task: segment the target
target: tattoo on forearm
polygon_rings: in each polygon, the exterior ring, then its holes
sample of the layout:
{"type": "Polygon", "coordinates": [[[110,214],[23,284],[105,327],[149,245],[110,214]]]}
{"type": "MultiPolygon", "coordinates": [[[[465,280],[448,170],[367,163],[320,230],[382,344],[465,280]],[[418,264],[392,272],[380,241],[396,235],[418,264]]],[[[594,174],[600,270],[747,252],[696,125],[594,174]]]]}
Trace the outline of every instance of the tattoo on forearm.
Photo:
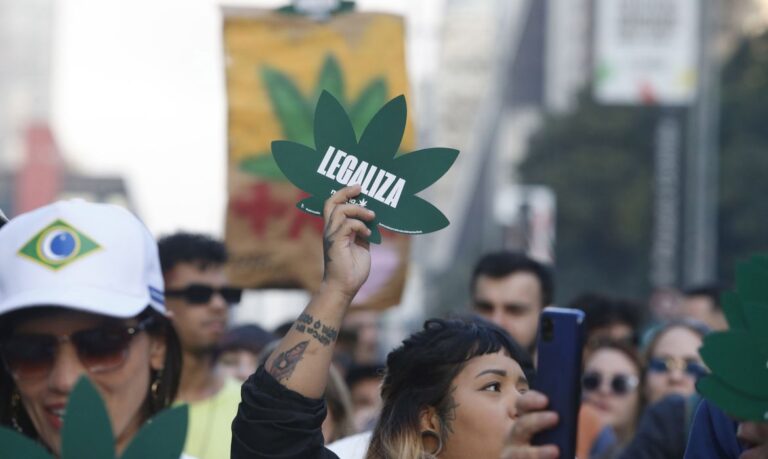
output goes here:
{"type": "Polygon", "coordinates": [[[295,329],[301,333],[305,333],[313,337],[325,346],[328,346],[334,342],[335,342],[338,336],[338,330],[332,327],[327,326],[319,320],[315,320],[310,314],[302,313],[295,323],[295,329]]]}
{"type": "Polygon", "coordinates": [[[290,378],[298,362],[302,360],[305,351],[310,341],[303,341],[286,351],[279,354],[272,363],[268,371],[276,380],[281,381],[290,378]]]}

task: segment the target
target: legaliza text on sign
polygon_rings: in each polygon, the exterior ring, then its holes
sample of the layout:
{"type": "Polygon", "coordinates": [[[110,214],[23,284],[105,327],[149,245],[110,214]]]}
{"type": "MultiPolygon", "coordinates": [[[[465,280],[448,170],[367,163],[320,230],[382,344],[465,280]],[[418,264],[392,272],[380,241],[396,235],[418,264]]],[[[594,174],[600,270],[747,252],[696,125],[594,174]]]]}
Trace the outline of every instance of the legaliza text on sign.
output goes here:
{"type": "Polygon", "coordinates": [[[359,159],[355,156],[333,147],[329,146],[317,170],[318,173],[345,186],[349,185],[360,184],[362,188],[362,194],[391,207],[396,209],[404,188],[406,181],[386,171],[359,159]]]}

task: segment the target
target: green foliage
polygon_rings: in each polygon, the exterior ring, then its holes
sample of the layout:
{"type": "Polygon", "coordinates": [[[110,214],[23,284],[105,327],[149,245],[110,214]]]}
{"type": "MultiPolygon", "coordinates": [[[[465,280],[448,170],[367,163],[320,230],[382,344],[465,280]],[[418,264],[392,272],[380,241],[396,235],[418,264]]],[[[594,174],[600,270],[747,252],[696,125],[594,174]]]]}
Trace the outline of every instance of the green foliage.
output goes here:
{"type": "MultiPolygon", "coordinates": [[[[342,71],[337,60],[332,54],[328,53],[317,77],[317,83],[310,96],[305,97],[297,86],[287,74],[266,65],[260,69],[261,79],[266,88],[275,114],[281,125],[284,139],[305,145],[313,145],[313,111],[323,91],[327,91],[337,99],[349,114],[355,132],[361,132],[387,100],[387,85],[382,77],[372,79],[354,101],[347,92],[342,71]]],[[[274,161],[274,157],[267,152],[259,152],[244,159],[239,165],[242,171],[266,180],[285,181],[285,177],[274,161]]]]}
{"type": "MultiPolygon", "coordinates": [[[[597,106],[585,92],[576,111],[568,115],[547,117],[541,130],[531,139],[529,155],[521,165],[520,173],[525,183],[549,185],[557,192],[558,204],[556,252],[559,300],[568,300],[583,289],[596,289],[627,295],[643,295],[647,293],[653,214],[653,144],[657,109],[597,106]]],[[[743,42],[723,68],[720,145],[719,226],[719,276],[726,281],[731,277],[735,261],[757,251],[768,251],[768,200],[761,198],[768,194],[768,182],[764,178],[768,165],[768,33],[743,42]]]]}

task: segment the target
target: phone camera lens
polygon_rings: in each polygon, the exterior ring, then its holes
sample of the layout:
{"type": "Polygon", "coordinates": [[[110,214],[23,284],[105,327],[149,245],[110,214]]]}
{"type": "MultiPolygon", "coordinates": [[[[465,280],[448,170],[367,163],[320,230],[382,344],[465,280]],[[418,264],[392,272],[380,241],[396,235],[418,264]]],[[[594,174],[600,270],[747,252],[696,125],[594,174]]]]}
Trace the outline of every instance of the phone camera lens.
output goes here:
{"type": "Polygon", "coordinates": [[[542,338],[546,341],[552,341],[554,334],[554,323],[551,318],[547,317],[543,317],[542,320],[541,333],[542,331],[542,338]]]}

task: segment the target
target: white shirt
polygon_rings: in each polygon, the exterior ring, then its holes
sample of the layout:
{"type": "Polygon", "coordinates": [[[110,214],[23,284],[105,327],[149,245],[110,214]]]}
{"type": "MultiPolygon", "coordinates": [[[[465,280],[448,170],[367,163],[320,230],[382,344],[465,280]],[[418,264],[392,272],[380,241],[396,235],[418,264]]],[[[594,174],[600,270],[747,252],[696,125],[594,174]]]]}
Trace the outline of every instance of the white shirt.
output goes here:
{"type": "Polygon", "coordinates": [[[341,459],[363,459],[368,449],[372,435],[372,431],[367,431],[361,433],[346,437],[334,442],[327,446],[327,448],[336,454],[341,459]]]}

